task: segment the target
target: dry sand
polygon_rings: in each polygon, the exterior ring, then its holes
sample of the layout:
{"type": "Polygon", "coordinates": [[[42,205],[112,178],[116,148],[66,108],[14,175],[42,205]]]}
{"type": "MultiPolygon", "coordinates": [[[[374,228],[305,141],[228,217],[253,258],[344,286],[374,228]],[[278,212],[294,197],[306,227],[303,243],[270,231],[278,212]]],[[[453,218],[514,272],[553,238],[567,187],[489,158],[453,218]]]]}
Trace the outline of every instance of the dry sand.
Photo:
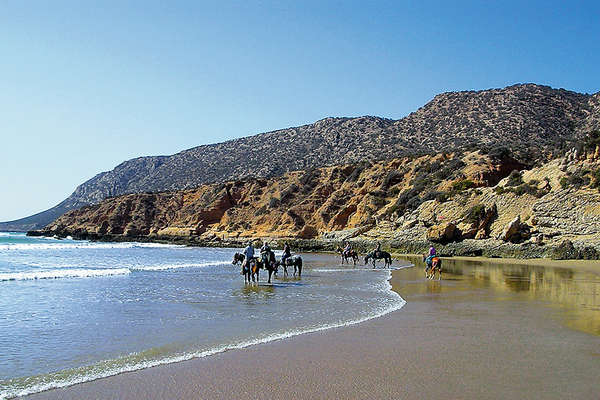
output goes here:
{"type": "Polygon", "coordinates": [[[310,334],[199,359],[147,369],[29,396],[30,399],[403,399],[600,399],[600,336],[594,331],[600,319],[600,294],[598,276],[592,273],[582,279],[592,283],[574,290],[590,292],[573,304],[551,301],[568,295],[574,286],[567,284],[526,290],[503,281],[495,275],[484,277],[476,270],[446,275],[441,282],[422,280],[421,269],[411,268],[394,272],[392,282],[394,287],[408,302],[401,310],[358,325],[310,334]],[[572,320],[579,318],[597,318],[586,331],[570,328],[572,320]],[[577,313],[578,303],[586,302],[587,314],[577,313]]]}

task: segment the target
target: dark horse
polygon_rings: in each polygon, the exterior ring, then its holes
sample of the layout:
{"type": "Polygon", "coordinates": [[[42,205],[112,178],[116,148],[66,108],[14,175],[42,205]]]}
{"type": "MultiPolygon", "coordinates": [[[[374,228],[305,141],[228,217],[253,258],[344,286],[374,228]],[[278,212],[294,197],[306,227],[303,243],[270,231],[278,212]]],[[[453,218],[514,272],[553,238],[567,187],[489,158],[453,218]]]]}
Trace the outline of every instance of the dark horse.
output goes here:
{"type": "Polygon", "coordinates": [[[391,256],[388,252],[382,251],[378,251],[374,250],[369,253],[365,256],[365,264],[366,266],[369,262],[370,259],[375,269],[376,265],[375,263],[377,260],[384,259],[385,263],[385,267],[390,267],[392,264],[392,260],[391,256]]]}
{"type": "Polygon", "coordinates": [[[439,275],[438,280],[441,280],[442,274],[442,260],[439,256],[434,256],[430,258],[426,255],[423,255],[423,261],[427,263],[424,271],[426,278],[431,280],[435,279],[436,270],[439,275]]]}
{"type": "Polygon", "coordinates": [[[345,251],[340,247],[338,246],[336,250],[340,255],[341,257],[341,263],[343,264],[349,260],[350,259],[352,259],[355,266],[359,258],[357,252],[354,250],[345,251]]]}
{"type": "Polygon", "coordinates": [[[276,266],[282,266],[284,269],[284,276],[287,276],[287,267],[289,266],[293,266],[294,268],[294,275],[295,277],[297,271],[298,273],[298,277],[301,277],[303,262],[303,261],[300,255],[295,255],[285,259],[285,262],[280,261],[276,261],[276,266]]]}
{"type": "Polygon", "coordinates": [[[243,263],[245,258],[245,256],[241,253],[238,252],[234,254],[232,263],[233,265],[237,265],[239,263],[243,263]]]}
{"type": "Polygon", "coordinates": [[[273,251],[269,251],[261,254],[261,258],[259,261],[261,268],[265,268],[269,273],[268,278],[268,283],[271,283],[271,278],[273,273],[277,274],[278,270],[278,265],[273,251]]]}

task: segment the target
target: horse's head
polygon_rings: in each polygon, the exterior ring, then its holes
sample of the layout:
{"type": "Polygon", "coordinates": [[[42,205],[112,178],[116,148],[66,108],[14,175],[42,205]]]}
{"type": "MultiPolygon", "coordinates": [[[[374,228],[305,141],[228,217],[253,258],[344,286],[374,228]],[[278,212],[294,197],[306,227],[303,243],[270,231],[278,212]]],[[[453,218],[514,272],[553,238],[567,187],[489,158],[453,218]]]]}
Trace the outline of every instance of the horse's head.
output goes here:
{"type": "Polygon", "coordinates": [[[237,263],[242,261],[243,259],[243,255],[239,253],[235,253],[233,257],[232,263],[233,265],[237,265],[237,263]],[[241,260],[240,258],[241,255],[241,260]]]}

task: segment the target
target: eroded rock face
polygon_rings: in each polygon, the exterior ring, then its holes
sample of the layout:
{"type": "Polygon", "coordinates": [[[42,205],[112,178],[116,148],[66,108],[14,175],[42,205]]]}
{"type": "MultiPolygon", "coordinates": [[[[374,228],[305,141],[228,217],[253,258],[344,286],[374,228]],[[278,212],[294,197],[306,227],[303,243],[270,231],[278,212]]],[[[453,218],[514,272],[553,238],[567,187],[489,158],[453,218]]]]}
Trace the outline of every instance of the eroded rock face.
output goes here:
{"type": "Polygon", "coordinates": [[[546,230],[559,230],[564,234],[587,235],[591,235],[600,233],[600,193],[595,190],[581,190],[576,193],[568,190],[560,190],[545,196],[533,205],[532,209],[536,224],[543,233],[546,230]]]}

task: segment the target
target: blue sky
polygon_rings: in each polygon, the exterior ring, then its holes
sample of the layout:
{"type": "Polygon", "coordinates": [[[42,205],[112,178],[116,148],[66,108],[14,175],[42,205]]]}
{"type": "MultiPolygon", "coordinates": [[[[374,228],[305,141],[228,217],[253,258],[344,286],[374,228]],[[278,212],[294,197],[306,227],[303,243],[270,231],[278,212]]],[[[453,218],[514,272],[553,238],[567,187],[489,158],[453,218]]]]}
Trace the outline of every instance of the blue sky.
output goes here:
{"type": "Polygon", "coordinates": [[[208,2],[196,1],[42,1],[3,1],[0,6],[0,140],[2,152],[0,221],[19,218],[47,209],[67,197],[77,185],[129,158],[146,155],[172,154],[190,147],[312,122],[328,116],[375,115],[397,119],[409,114],[440,92],[501,87],[524,81],[589,93],[600,91],[600,2],[529,1],[446,1],[273,1],[208,2]]]}

